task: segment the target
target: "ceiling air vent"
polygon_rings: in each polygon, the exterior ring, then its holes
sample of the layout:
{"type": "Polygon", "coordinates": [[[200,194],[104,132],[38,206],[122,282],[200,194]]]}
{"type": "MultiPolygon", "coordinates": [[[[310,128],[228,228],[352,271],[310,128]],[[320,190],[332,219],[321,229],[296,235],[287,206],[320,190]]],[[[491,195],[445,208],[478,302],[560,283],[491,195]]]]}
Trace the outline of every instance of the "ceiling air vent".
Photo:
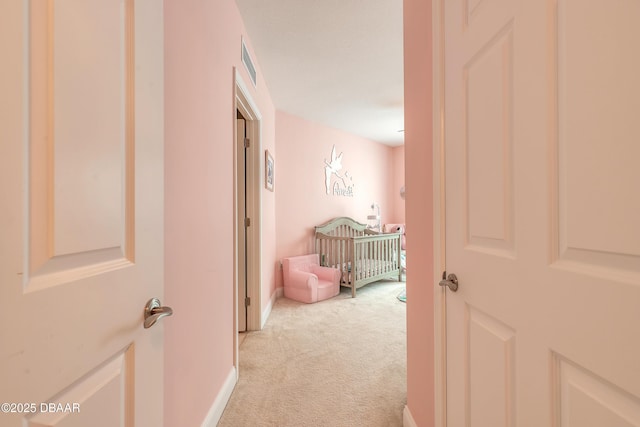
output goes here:
{"type": "Polygon", "coordinates": [[[253,83],[255,88],[257,84],[257,76],[255,67],[248,51],[244,42],[243,37],[241,40],[242,50],[241,54],[243,63],[253,83]]]}

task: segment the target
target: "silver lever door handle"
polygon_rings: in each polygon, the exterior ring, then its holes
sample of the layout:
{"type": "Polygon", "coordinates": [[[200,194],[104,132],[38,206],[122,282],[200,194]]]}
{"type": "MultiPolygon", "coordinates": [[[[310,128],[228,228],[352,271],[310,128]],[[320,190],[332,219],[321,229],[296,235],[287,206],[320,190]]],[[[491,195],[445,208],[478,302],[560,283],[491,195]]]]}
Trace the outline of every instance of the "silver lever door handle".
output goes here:
{"type": "Polygon", "coordinates": [[[155,324],[160,318],[167,316],[171,316],[173,312],[172,308],[168,307],[162,307],[160,300],[156,298],[151,298],[147,303],[144,310],[144,329],[149,328],[155,324]]]}
{"type": "Polygon", "coordinates": [[[458,289],[458,280],[455,274],[452,273],[447,276],[447,279],[444,279],[439,282],[440,287],[441,286],[447,286],[452,292],[456,292],[458,289]]]}

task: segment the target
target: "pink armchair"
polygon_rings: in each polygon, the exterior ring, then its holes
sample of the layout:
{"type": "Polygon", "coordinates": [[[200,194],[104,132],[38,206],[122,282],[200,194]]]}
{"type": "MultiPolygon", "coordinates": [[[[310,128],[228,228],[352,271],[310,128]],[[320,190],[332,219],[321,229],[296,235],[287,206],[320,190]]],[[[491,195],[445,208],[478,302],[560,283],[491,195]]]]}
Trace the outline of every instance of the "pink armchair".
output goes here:
{"type": "Polygon", "coordinates": [[[283,267],[284,293],[285,297],[305,303],[313,303],[336,296],[340,291],[340,281],[341,273],[339,269],[319,266],[319,254],[312,254],[301,256],[291,257],[283,259],[283,267]]]}

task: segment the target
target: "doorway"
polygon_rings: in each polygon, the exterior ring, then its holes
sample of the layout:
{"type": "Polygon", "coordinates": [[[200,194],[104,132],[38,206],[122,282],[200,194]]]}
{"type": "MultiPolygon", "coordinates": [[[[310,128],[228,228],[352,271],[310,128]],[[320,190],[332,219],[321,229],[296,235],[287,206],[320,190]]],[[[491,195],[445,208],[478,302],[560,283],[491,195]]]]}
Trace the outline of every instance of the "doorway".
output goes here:
{"type": "Polygon", "coordinates": [[[235,173],[234,180],[234,203],[236,216],[234,235],[234,289],[236,317],[234,328],[234,357],[236,368],[238,368],[239,333],[261,329],[261,242],[261,197],[260,188],[261,164],[260,160],[261,146],[260,136],[261,116],[242,78],[236,70],[235,79],[235,112],[234,116],[236,133],[234,140],[235,173]]]}
{"type": "Polygon", "coordinates": [[[237,186],[237,206],[237,249],[236,254],[238,267],[237,272],[237,332],[242,333],[247,331],[247,308],[250,303],[250,299],[247,295],[247,229],[250,224],[250,219],[247,213],[247,158],[246,153],[249,147],[250,140],[246,135],[246,120],[240,111],[236,109],[236,142],[237,164],[236,174],[237,186]]]}

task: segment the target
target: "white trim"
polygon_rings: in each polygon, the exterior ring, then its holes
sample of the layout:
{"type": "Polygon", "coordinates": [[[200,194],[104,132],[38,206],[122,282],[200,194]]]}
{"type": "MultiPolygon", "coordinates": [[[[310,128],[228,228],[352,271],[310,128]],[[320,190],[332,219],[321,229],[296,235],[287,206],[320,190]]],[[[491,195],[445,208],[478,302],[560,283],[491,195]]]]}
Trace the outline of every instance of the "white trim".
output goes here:
{"type": "Polygon", "coordinates": [[[283,296],[283,289],[282,287],[278,287],[273,294],[272,294],[269,302],[265,308],[262,313],[262,320],[261,329],[264,328],[264,324],[265,326],[267,320],[271,313],[273,307],[277,299],[283,296]]]}
{"type": "Polygon", "coordinates": [[[245,108],[248,106],[252,114],[252,117],[247,119],[260,121],[262,118],[256,103],[253,100],[250,94],[250,92],[239,71],[235,68],[235,82],[237,87],[240,91],[246,102],[245,108]]]}
{"type": "Polygon", "coordinates": [[[204,427],[216,427],[230,398],[238,379],[236,368],[232,367],[228,375],[213,404],[203,422],[201,426],[204,427]]]}
{"type": "Polygon", "coordinates": [[[444,71],[444,23],[443,19],[444,7],[444,0],[433,0],[432,5],[433,49],[432,55],[433,65],[433,167],[434,260],[434,277],[432,282],[434,289],[434,383],[435,427],[446,427],[447,423],[446,399],[447,393],[446,376],[447,372],[446,359],[446,294],[445,289],[438,285],[442,272],[446,270],[445,183],[445,125],[444,98],[445,92],[444,71]]]}
{"type": "Polygon", "coordinates": [[[412,416],[408,407],[409,406],[405,406],[404,408],[403,415],[403,427],[417,427],[417,425],[412,416]]]}

